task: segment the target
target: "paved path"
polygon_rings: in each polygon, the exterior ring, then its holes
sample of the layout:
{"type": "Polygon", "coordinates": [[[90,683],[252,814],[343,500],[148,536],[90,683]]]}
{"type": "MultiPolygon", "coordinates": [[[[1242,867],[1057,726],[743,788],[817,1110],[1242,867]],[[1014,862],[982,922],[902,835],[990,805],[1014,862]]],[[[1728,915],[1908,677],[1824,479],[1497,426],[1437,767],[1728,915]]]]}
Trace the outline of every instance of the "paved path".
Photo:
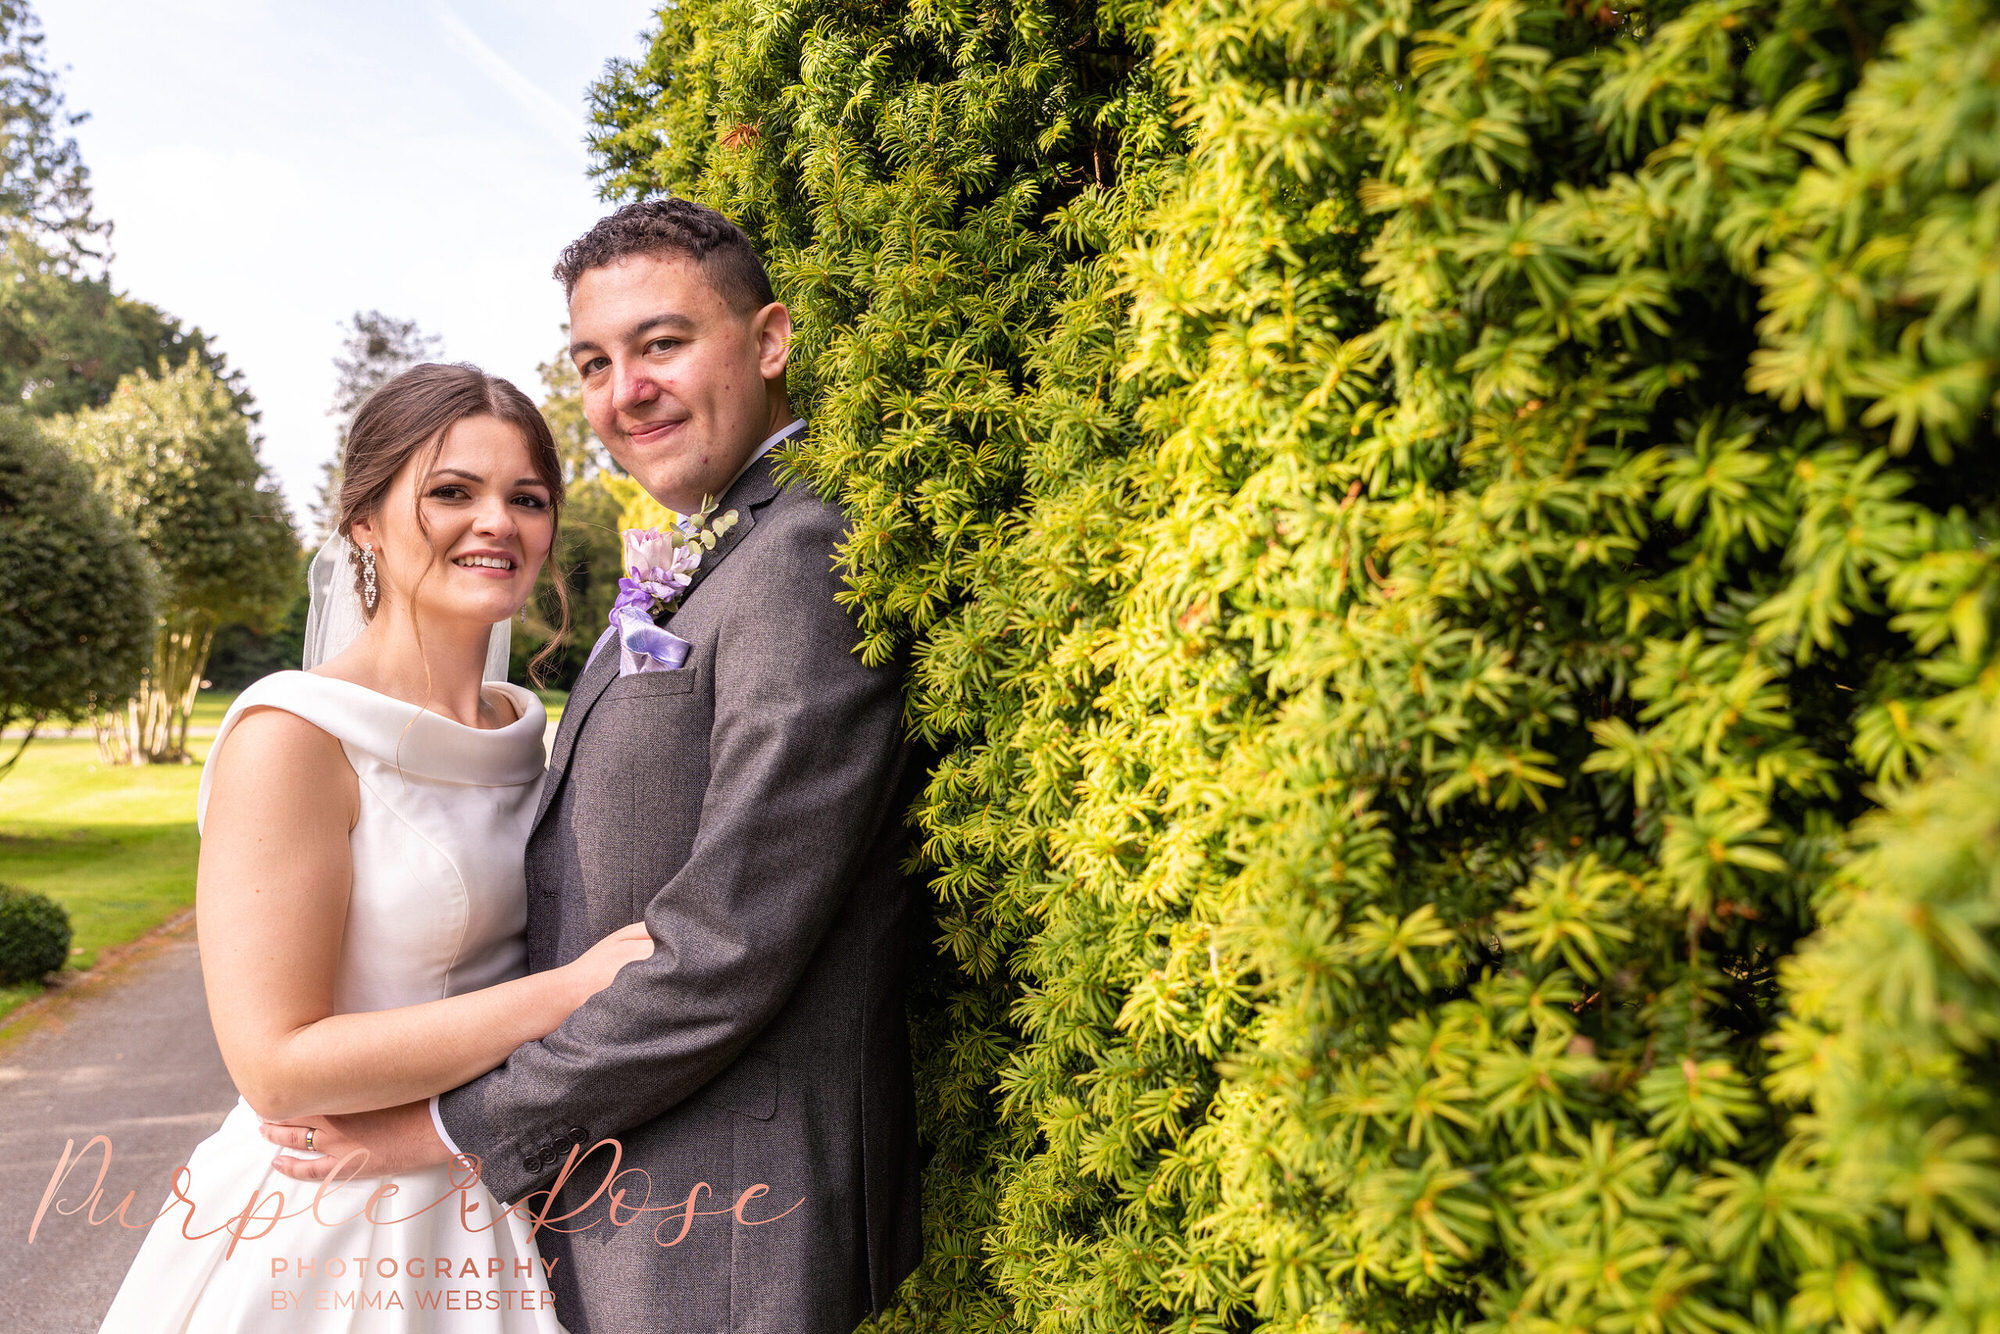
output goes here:
{"type": "MultiPolygon", "coordinates": [[[[93,1135],[107,1135],[115,1146],[98,1213],[102,1218],[131,1190],[133,1217],[151,1217],[165,1200],[174,1172],[195,1145],[217,1127],[237,1098],[209,1027],[191,915],[91,981],[52,1001],[27,1034],[0,1050],[0,1330],[22,1334],[92,1334],[145,1235],[111,1221],[92,1227],[81,1212],[66,1217],[50,1207],[31,1245],[28,1231],[66,1145],[72,1139],[79,1151],[93,1135]]],[[[94,1152],[62,1193],[72,1207],[86,1197],[102,1158],[94,1152]]]]}

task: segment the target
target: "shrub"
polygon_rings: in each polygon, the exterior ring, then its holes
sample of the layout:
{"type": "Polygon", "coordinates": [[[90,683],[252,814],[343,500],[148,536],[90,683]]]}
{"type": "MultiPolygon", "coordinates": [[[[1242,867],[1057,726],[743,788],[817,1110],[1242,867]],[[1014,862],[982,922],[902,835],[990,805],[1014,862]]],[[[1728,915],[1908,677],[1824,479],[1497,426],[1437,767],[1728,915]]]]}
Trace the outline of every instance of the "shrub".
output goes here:
{"type": "MultiPolygon", "coordinates": [[[[92,486],[89,472],[44,437],[35,422],[16,410],[0,410],[0,728],[20,730],[28,738],[49,719],[75,720],[123,701],[137,686],[151,645],[155,584],[150,561],[129,525],[92,486]]],[[[28,743],[0,747],[0,777],[4,775],[28,743]]]]}
{"type": "Polygon", "coordinates": [[[0,884],[0,986],[36,980],[62,967],[67,960],[72,933],[67,911],[47,896],[12,885],[0,884]]]}
{"type": "Polygon", "coordinates": [[[1554,2],[1190,0],[1108,8],[684,4],[663,13],[653,53],[599,88],[600,146],[615,189],[688,192],[748,223],[803,318],[794,389],[816,424],[796,466],[857,516],[846,568],[871,655],[913,642],[912,724],[950,748],[919,807],[945,965],[917,1018],[930,1164],[925,1265],[880,1323],[904,1331],[1991,1328],[2000,1167],[1990,1006],[1995,940],[1986,741],[1942,787],[1910,786],[2000,695],[1994,398],[2000,375],[2000,9],[1966,0],[1847,4],[1705,0],[1622,10],[1554,2]],[[1885,797],[1922,839],[1886,837],[1885,797]]]}

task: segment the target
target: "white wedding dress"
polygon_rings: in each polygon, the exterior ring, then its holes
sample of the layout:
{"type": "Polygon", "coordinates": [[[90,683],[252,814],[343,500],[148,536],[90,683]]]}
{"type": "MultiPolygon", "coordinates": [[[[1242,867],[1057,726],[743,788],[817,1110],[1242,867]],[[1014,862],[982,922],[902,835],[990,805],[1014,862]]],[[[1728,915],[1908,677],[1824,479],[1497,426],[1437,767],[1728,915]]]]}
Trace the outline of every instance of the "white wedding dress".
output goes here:
{"type": "MultiPolygon", "coordinates": [[[[528,1223],[505,1216],[485,1187],[454,1166],[344,1181],[312,1207],[315,1185],[286,1179],[269,1165],[278,1150],[258,1134],[259,1116],[240,1099],[219,1130],[193,1150],[180,1203],[170,1191],[102,1325],[99,1334],[221,1334],[231,1331],[499,1334],[562,1334],[528,1223]],[[364,1212],[372,1193],[392,1182],[398,1193],[364,1212]]],[[[442,999],[521,976],[525,962],[524,848],[544,767],[545,710],[533,693],[501,682],[484,687],[514,702],[518,721],[496,730],[473,729],[360,686],[296,670],[265,677],[240,695],[220,725],[210,763],[245,710],[266,705],[294,713],[339,739],[359,779],[360,815],[352,833],[352,888],[337,968],[336,1007],[341,1012],[369,1011],[442,999]]],[[[211,770],[203,773],[197,801],[198,828],[206,815],[211,770]]]]}

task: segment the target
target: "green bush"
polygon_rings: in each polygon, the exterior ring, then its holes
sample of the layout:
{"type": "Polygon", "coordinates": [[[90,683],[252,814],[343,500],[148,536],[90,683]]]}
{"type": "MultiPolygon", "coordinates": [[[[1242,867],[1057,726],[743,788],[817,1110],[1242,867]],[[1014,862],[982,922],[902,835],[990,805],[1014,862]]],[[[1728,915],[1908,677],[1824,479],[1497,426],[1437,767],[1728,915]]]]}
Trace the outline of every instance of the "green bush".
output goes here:
{"type": "Polygon", "coordinates": [[[917,1013],[928,1170],[925,1264],[880,1324],[905,1331],[1993,1329],[2000,1186],[1991,751],[2000,524],[2000,6],[1703,0],[1630,10],[1517,0],[854,7],[696,0],[662,12],[653,52],[598,88],[599,149],[613,190],[690,193],[750,225],[803,325],[792,386],[815,426],[795,465],[858,517],[844,560],[871,656],[913,643],[912,726],[949,748],[919,808],[942,953],[917,1013]]]}
{"type": "Polygon", "coordinates": [[[41,893],[0,883],[0,986],[38,980],[63,966],[67,960],[72,934],[68,915],[60,905],[41,893]]]}
{"type": "MultiPolygon", "coordinates": [[[[78,720],[95,708],[116,707],[136,689],[150,650],[156,586],[151,563],[129,524],[92,485],[89,472],[44,437],[36,423],[18,410],[0,410],[0,729],[17,730],[26,738],[50,719],[78,720]]],[[[0,776],[4,776],[28,742],[0,745],[0,776]]]]}

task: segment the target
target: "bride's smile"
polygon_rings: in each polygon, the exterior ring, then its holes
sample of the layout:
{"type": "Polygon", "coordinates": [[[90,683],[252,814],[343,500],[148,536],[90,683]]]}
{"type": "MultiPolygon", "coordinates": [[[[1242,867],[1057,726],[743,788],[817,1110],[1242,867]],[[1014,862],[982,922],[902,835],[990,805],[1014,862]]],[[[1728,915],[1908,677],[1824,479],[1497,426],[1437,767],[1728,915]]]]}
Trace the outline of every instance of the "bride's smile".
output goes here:
{"type": "Polygon", "coordinates": [[[537,474],[528,443],[518,427],[487,414],[457,420],[445,433],[432,459],[417,455],[399,473],[376,513],[353,524],[353,540],[376,550],[384,606],[407,606],[426,627],[453,621],[482,629],[516,614],[528,600],[535,577],[553,544],[554,524],[549,486],[537,474]]]}

